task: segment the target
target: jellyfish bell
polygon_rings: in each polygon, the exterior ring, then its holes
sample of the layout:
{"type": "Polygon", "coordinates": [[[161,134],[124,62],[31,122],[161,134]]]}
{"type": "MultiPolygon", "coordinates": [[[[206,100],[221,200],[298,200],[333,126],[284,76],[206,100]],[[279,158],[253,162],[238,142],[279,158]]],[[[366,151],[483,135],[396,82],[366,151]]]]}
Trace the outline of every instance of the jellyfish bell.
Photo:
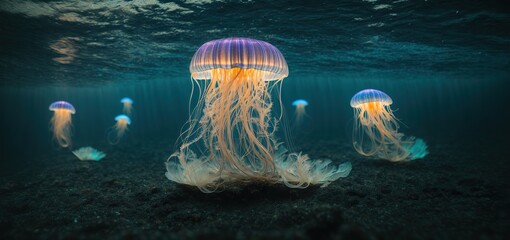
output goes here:
{"type": "Polygon", "coordinates": [[[124,125],[126,126],[131,124],[131,119],[126,115],[122,114],[117,116],[113,119],[117,122],[117,124],[124,126],[124,125]]]}
{"type": "Polygon", "coordinates": [[[350,103],[351,107],[356,108],[361,106],[364,104],[380,104],[384,106],[387,106],[392,104],[393,102],[389,95],[381,91],[374,89],[365,89],[355,94],[352,98],[350,103]]]}
{"type": "Polygon", "coordinates": [[[190,66],[191,77],[196,80],[222,80],[220,78],[227,80],[238,79],[238,81],[245,80],[245,78],[250,77],[252,81],[267,81],[282,80],[289,75],[288,66],[285,59],[279,50],[272,45],[266,42],[258,40],[246,38],[227,38],[210,41],[204,44],[197,50],[192,59],[190,66]],[[239,79],[235,77],[239,75],[239,79]]]}
{"type": "Polygon", "coordinates": [[[121,99],[120,102],[123,103],[127,103],[132,104],[133,102],[133,100],[132,99],[128,97],[125,97],[121,99]]]}
{"type": "Polygon", "coordinates": [[[67,111],[71,113],[71,114],[75,114],[76,111],[73,105],[68,102],[64,101],[56,101],[49,106],[49,110],[52,111],[56,112],[57,111],[67,111]]]}
{"type": "Polygon", "coordinates": [[[117,116],[113,119],[117,122],[116,123],[109,131],[107,136],[108,138],[109,143],[113,145],[118,144],[128,129],[128,125],[132,124],[131,123],[131,119],[126,115],[122,114],[117,116]]]}
{"type": "Polygon", "coordinates": [[[308,102],[306,100],[302,99],[299,99],[292,102],[292,104],[293,106],[298,107],[303,107],[303,108],[307,106],[308,106],[308,102]]]}
{"type": "Polygon", "coordinates": [[[398,131],[399,127],[398,119],[394,115],[390,106],[393,102],[389,95],[381,91],[373,89],[365,89],[355,94],[352,98],[350,104],[354,110],[353,145],[356,151],[360,154],[366,156],[373,156],[392,161],[401,161],[412,160],[425,157],[428,154],[426,145],[423,140],[412,137],[407,137],[398,131]]]}
{"type": "MultiPolygon", "coordinates": [[[[299,181],[309,181],[309,177],[296,173],[310,172],[287,169],[278,164],[277,156],[283,158],[282,149],[274,136],[279,118],[272,118],[271,111],[273,104],[270,91],[288,76],[288,66],[281,52],[275,47],[267,42],[246,38],[227,38],[208,42],[202,45],[193,56],[190,66],[191,77],[200,88],[198,103],[190,115],[187,129],[181,134],[182,144],[178,151],[171,155],[165,164],[167,169],[166,175],[168,179],[180,183],[196,186],[204,192],[213,192],[223,184],[244,181],[258,181],[281,182],[286,178],[289,185],[303,186],[299,181]],[[297,174],[299,178],[291,177],[297,174]]],[[[302,154],[298,164],[285,164],[289,166],[303,167],[305,161],[302,154]]],[[[288,162],[297,162],[297,157],[291,157],[288,162]]],[[[280,98],[280,92],[276,93],[280,98]]]]}
{"type": "Polygon", "coordinates": [[[128,97],[125,97],[121,99],[120,102],[121,103],[123,104],[123,110],[124,114],[130,115],[132,111],[133,100],[132,99],[128,97]]]}
{"type": "Polygon", "coordinates": [[[70,147],[72,143],[71,138],[72,114],[75,114],[76,111],[73,105],[65,101],[56,101],[49,106],[49,110],[54,112],[53,116],[51,119],[51,125],[50,129],[53,133],[53,136],[58,143],[62,147],[70,147]]]}

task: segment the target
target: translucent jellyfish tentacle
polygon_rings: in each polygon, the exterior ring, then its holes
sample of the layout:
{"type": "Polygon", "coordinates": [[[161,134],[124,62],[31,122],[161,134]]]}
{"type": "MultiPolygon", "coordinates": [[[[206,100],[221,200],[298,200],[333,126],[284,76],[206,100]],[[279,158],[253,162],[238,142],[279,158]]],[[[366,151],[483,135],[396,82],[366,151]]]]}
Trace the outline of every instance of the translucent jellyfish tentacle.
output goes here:
{"type": "Polygon", "coordinates": [[[69,103],[65,101],[56,101],[49,106],[49,110],[54,112],[54,113],[50,121],[50,129],[53,133],[53,137],[60,146],[66,148],[72,146],[71,138],[72,116],[76,111],[74,107],[69,103]]]}
{"type": "Polygon", "coordinates": [[[427,154],[426,145],[421,142],[415,145],[416,141],[412,138],[405,138],[403,133],[399,133],[399,121],[395,116],[390,106],[392,102],[391,98],[383,92],[372,89],[366,89],[355,94],[351,100],[351,105],[354,109],[354,114],[355,118],[353,130],[353,145],[356,151],[361,154],[367,156],[374,156],[395,162],[408,160],[412,160],[414,151],[421,157],[427,154]]]}
{"type": "MultiPolygon", "coordinates": [[[[181,136],[184,140],[179,152],[173,154],[166,162],[167,171],[165,174],[170,180],[198,187],[202,192],[212,192],[227,184],[239,181],[259,181],[284,182],[290,186],[305,187],[313,183],[325,185],[343,175],[335,172],[335,168],[329,168],[329,163],[320,161],[316,164],[308,161],[306,155],[294,154],[284,155],[286,152],[275,139],[274,134],[283,115],[283,110],[279,117],[273,119],[271,113],[273,105],[270,92],[276,86],[281,87],[280,81],[288,75],[288,67],[281,53],[271,44],[257,40],[242,38],[227,38],[204,43],[196,52],[190,64],[190,70],[193,80],[204,80],[204,88],[197,84],[199,92],[198,103],[192,114],[196,117],[188,119],[189,126],[181,136]],[[192,144],[199,151],[200,155],[196,155],[192,150],[192,144]],[[177,157],[180,161],[171,161],[171,157],[177,157]],[[200,121],[195,120],[201,114],[200,121]]],[[[278,93],[281,106],[281,92],[278,93]]]]}
{"type": "Polygon", "coordinates": [[[66,110],[57,110],[58,112],[53,116],[51,121],[53,126],[54,136],[55,140],[56,139],[60,146],[65,147],[70,147],[71,143],[70,129],[71,125],[71,114],[66,112],[64,111],[66,110]]]}

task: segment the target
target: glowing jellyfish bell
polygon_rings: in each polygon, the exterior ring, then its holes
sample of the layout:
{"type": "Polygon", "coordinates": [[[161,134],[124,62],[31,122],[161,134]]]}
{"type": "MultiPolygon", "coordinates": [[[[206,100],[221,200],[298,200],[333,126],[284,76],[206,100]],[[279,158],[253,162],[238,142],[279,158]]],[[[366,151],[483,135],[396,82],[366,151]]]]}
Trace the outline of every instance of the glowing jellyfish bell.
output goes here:
{"type": "Polygon", "coordinates": [[[308,102],[306,100],[302,99],[299,99],[294,101],[293,100],[292,105],[296,108],[295,113],[295,122],[297,126],[301,125],[301,124],[303,121],[303,119],[306,114],[305,108],[308,106],[308,102]]]}
{"type": "MultiPolygon", "coordinates": [[[[285,161],[284,156],[285,149],[277,143],[273,135],[279,121],[271,116],[272,103],[270,91],[288,76],[288,66],[281,52],[275,47],[267,42],[245,38],[227,38],[208,42],[202,45],[194,55],[190,65],[191,77],[200,88],[199,101],[190,117],[188,129],[182,133],[181,137],[183,142],[179,150],[170,156],[166,163],[166,178],[176,182],[196,186],[205,193],[215,191],[220,185],[240,181],[268,181],[273,182],[282,181],[290,187],[305,187],[314,179],[309,176],[302,176],[316,168],[308,163],[306,155],[294,154],[285,161]],[[299,171],[291,168],[306,167],[309,169],[299,171]],[[284,163],[289,168],[283,169],[284,163]]],[[[316,184],[326,184],[338,174],[312,182],[316,184]]]]}
{"type": "Polygon", "coordinates": [[[131,119],[127,116],[123,114],[117,116],[113,119],[117,122],[116,123],[112,128],[108,134],[108,140],[110,144],[118,144],[128,129],[128,125],[132,124],[131,123],[131,119]]]}
{"type": "Polygon", "coordinates": [[[413,137],[405,138],[404,134],[398,132],[399,124],[390,107],[393,102],[391,98],[385,93],[381,91],[373,89],[367,89],[359,92],[352,97],[350,104],[354,111],[353,144],[356,151],[361,154],[367,156],[373,156],[392,161],[397,161],[412,160],[425,157],[428,154],[426,145],[424,141],[413,137]]]}
{"type": "Polygon", "coordinates": [[[75,114],[76,110],[71,104],[65,101],[58,101],[53,103],[49,106],[49,110],[55,112],[51,120],[51,128],[54,137],[58,143],[62,147],[68,147],[72,145],[71,138],[72,114],[75,114]]]}
{"type": "Polygon", "coordinates": [[[125,97],[120,100],[120,101],[123,105],[123,110],[124,114],[130,115],[132,111],[133,100],[132,99],[128,97],[125,97]]]}

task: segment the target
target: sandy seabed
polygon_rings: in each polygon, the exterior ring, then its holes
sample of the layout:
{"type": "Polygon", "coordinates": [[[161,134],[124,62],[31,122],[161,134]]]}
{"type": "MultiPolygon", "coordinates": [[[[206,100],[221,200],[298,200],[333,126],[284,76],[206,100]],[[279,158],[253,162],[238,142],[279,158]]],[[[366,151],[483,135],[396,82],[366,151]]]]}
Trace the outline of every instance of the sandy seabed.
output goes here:
{"type": "Polygon", "coordinates": [[[510,190],[508,154],[499,148],[474,145],[430,145],[430,154],[425,159],[407,163],[395,163],[362,157],[356,154],[349,143],[344,141],[310,141],[298,146],[313,158],[329,158],[338,163],[352,161],[353,169],[349,176],[332,183],[327,188],[290,189],[282,185],[250,185],[211,194],[204,194],[195,188],[178,185],[166,179],[164,161],[173,148],[164,143],[121,144],[117,146],[93,146],[107,153],[107,157],[99,162],[81,162],[69,152],[57,150],[48,155],[44,155],[17,171],[10,171],[0,176],[0,239],[247,239],[510,239],[510,190]]]}

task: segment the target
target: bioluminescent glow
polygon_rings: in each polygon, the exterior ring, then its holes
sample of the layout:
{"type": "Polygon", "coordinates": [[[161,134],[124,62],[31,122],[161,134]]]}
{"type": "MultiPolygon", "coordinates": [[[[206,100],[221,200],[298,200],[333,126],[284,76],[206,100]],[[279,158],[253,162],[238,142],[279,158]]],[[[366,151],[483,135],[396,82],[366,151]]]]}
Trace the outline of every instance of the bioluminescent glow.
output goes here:
{"type": "Polygon", "coordinates": [[[267,42],[244,38],[228,38],[208,42],[202,45],[194,55],[190,65],[191,78],[199,87],[199,102],[191,114],[188,129],[181,134],[183,142],[179,150],[170,156],[166,163],[166,177],[175,182],[196,186],[203,192],[212,192],[222,185],[242,181],[284,182],[289,187],[306,187],[310,184],[318,184],[325,185],[341,177],[347,176],[350,171],[350,163],[337,168],[323,162],[319,164],[309,161],[307,155],[295,154],[286,154],[285,148],[275,140],[274,135],[279,119],[271,116],[272,102],[270,92],[275,88],[280,98],[280,83],[288,74],[288,66],[281,52],[275,47],[267,42]]]}
{"type": "Polygon", "coordinates": [[[54,112],[53,116],[51,119],[51,126],[50,130],[53,132],[53,136],[60,146],[65,148],[71,146],[72,143],[71,138],[72,114],[75,114],[76,110],[71,104],[65,101],[58,101],[53,103],[49,106],[49,110],[54,112]]]}
{"type": "Polygon", "coordinates": [[[427,146],[423,140],[412,137],[405,138],[404,133],[398,133],[399,125],[390,107],[393,102],[391,98],[385,93],[381,91],[373,89],[367,89],[359,92],[352,97],[350,104],[354,111],[353,144],[356,151],[365,156],[373,156],[392,161],[399,161],[412,160],[425,157],[428,153],[427,146]]]}
{"type": "Polygon", "coordinates": [[[128,97],[125,97],[120,100],[120,101],[123,105],[123,113],[127,115],[131,115],[132,109],[133,101],[132,99],[128,97]]]}
{"type": "Polygon", "coordinates": [[[111,129],[108,134],[108,139],[109,143],[113,145],[118,144],[128,129],[128,125],[132,124],[131,123],[131,119],[127,116],[123,114],[122,114],[117,116],[113,119],[117,122],[116,123],[111,129]]]}
{"type": "Polygon", "coordinates": [[[89,160],[92,161],[99,161],[106,156],[106,154],[91,147],[83,147],[79,149],[71,152],[79,159],[83,161],[89,160]]]}
{"type": "Polygon", "coordinates": [[[292,107],[293,105],[296,109],[295,110],[295,122],[296,126],[300,126],[302,124],[304,117],[305,115],[306,117],[306,112],[305,108],[309,105],[307,101],[303,99],[299,99],[292,102],[292,107]]]}

